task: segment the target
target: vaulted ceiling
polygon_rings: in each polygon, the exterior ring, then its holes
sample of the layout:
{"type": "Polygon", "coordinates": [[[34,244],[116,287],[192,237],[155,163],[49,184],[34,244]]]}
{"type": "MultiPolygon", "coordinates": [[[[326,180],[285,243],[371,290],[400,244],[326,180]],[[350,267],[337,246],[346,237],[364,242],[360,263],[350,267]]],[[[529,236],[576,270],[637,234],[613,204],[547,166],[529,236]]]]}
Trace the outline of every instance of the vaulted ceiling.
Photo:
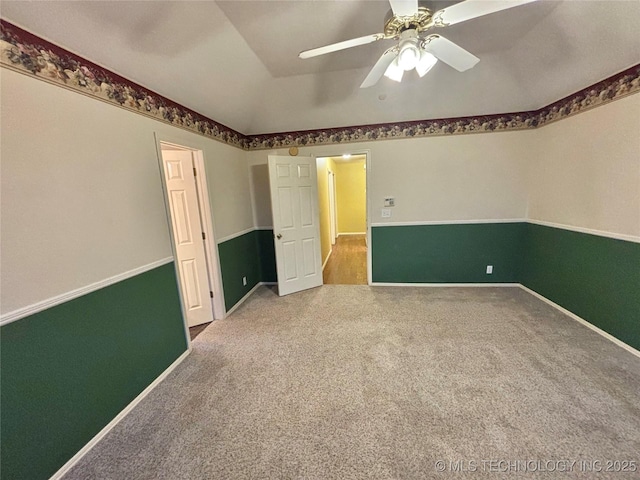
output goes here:
{"type": "MultiPolygon", "coordinates": [[[[437,31],[479,57],[481,63],[461,74],[440,61],[423,79],[411,71],[400,84],[383,77],[376,86],[366,89],[358,88],[372,66],[392,41],[382,41],[307,60],[298,59],[299,51],[382,31],[389,5],[386,0],[297,1],[20,1],[2,0],[2,17],[17,25],[202,114],[246,134],[278,132],[377,123],[513,112],[537,109],[640,62],[640,2],[621,0],[597,1],[576,0],[554,1],[542,0],[442,29],[437,31]]],[[[435,1],[430,3],[437,9],[456,2],[435,1]]]]}

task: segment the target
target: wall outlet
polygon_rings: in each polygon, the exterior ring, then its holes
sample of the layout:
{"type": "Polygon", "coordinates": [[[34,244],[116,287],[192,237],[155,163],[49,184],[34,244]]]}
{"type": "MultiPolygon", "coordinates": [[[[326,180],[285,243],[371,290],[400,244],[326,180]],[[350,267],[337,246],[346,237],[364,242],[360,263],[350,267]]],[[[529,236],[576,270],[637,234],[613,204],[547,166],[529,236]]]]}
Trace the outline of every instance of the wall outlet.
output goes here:
{"type": "Polygon", "coordinates": [[[242,279],[243,286],[246,286],[247,285],[247,281],[246,276],[243,276],[242,279]]]}
{"type": "Polygon", "coordinates": [[[392,216],[391,214],[391,210],[389,209],[381,209],[381,217],[384,218],[388,218],[392,216]]]}
{"type": "Polygon", "coordinates": [[[486,270],[486,274],[492,274],[493,272],[493,266],[491,265],[487,265],[486,270]]]}

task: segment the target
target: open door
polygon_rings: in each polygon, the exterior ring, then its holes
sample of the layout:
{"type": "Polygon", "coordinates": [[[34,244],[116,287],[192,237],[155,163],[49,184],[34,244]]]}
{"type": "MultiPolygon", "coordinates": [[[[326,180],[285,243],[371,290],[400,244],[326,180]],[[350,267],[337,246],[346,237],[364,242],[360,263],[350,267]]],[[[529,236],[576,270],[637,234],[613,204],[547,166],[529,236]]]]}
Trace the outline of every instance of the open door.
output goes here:
{"type": "Polygon", "coordinates": [[[323,283],[321,263],[321,255],[317,183],[317,170],[315,158],[307,157],[275,156],[271,154],[268,159],[271,196],[278,283],[278,292],[280,296],[319,286],[323,283]]]}
{"type": "Polygon", "coordinates": [[[208,276],[204,243],[204,235],[200,217],[194,171],[192,151],[184,150],[166,150],[162,149],[162,156],[172,227],[179,278],[187,322],[189,327],[213,321],[213,315],[210,286],[208,276]]]}

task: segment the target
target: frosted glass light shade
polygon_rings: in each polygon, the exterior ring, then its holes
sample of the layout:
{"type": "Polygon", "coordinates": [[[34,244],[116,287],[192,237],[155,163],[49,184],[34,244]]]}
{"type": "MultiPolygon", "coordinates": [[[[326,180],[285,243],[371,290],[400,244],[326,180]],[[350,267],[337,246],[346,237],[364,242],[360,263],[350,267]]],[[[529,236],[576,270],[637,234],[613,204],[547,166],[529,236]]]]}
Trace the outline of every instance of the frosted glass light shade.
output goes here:
{"type": "Polygon", "coordinates": [[[437,58],[430,53],[426,51],[421,51],[421,57],[415,68],[419,76],[422,77],[437,63],[437,58]]]}
{"type": "Polygon", "coordinates": [[[398,57],[396,57],[391,63],[385,72],[385,76],[397,82],[401,82],[405,70],[398,65],[398,57]]]}

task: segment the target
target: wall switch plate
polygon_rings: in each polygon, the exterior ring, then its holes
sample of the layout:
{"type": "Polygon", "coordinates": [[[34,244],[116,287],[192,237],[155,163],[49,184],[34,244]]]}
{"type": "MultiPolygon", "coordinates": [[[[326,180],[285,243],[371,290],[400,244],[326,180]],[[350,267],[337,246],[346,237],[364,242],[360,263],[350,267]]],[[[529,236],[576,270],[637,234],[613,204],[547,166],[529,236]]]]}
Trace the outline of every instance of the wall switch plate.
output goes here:
{"type": "Polygon", "coordinates": [[[384,218],[389,218],[393,215],[391,215],[391,210],[389,209],[381,209],[381,217],[384,218]]]}
{"type": "Polygon", "coordinates": [[[384,200],[384,207],[394,207],[395,205],[395,198],[393,197],[385,197],[384,200]]]}
{"type": "Polygon", "coordinates": [[[247,281],[246,276],[243,276],[242,278],[243,286],[246,286],[247,285],[247,281]]]}
{"type": "Polygon", "coordinates": [[[492,274],[493,272],[493,266],[491,265],[487,265],[486,270],[486,274],[492,274]]]}

